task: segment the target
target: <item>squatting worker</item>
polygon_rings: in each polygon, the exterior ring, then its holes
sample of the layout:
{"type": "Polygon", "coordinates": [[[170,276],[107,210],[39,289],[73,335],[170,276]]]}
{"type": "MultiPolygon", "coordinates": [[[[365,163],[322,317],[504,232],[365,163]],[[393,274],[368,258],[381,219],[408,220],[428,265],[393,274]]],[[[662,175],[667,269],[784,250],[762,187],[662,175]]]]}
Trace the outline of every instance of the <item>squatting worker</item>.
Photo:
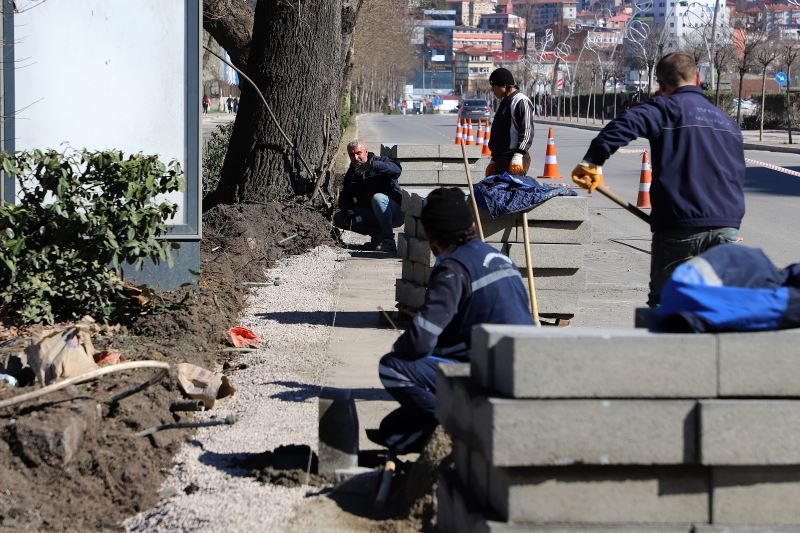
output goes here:
{"type": "Polygon", "coordinates": [[[334,215],[333,222],[336,227],[353,231],[372,238],[366,248],[380,250],[396,255],[393,228],[402,225],[404,221],[404,214],[401,209],[401,190],[398,180],[402,170],[400,165],[388,157],[376,155],[368,151],[360,140],[356,139],[348,143],[347,150],[351,163],[344,177],[338,203],[340,211],[334,215]]]}
{"type": "Polygon", "coordinates": [[[742,132],[734,121],[707,100],[699,87],[695,86],[696,66],[691,56],[684,53],[670,53],[662,58],[656,67],[656,76],[661,95],[630,109],[604,127],[591,143],[582,161],[572,172],[572,180],[591,192],[603,182],[601,166],[615,151],[638,137],[646,137],[650,142],[652,156],[651,215],[652,242],[649,304],[652,308],[659,303],[661,289],[676,267],[715,245],[736,241],[745,209],[743,188],[745,169],[742,132]]]}
{"type": "Polygon", "coordinates": [[[529,153],[534,137],[534,108],[531,100],[519,90],[510,71],[504,68],[498,68],[490,74],[489,83],[493,93],[500,103],[493,120],[489,145],[493,157],[486,169],[486,176],[508,172],[514,175],[526,175],[532,161],[529,153]]]}
{"type": "Polygon", "coordinates": [[[436,368],[438,364],[469,361],[471,328],[479,323],[532,325],[528,296],[517,267],[510,259],[477,238],[472,213],[463,192],[457,188],[440,188],[430,192],[420,217],[429,245],[437,261],[431,273],[424,303],[408,328],[393,345],[392,351],[380,360],[379,375],[384,387],[402,406],[387,416],[380,425],[381,443],[398,452],[419,450],[437,424],[435,417],[436,391],[436,368]]]}

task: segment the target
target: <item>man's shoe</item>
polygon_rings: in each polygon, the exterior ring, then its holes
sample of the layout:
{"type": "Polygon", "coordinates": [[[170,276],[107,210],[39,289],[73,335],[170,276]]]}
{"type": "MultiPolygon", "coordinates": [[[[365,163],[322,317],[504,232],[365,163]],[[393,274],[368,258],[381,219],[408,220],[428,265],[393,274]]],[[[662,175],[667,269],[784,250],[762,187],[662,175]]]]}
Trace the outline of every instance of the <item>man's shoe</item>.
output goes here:
{"type": "Polygon", "coordinates": [[[397,248],[394,239],[385,239],[380,242],[377,248],[377,250],[387,253],[391,255],[397,255],[397,248]]]}
{"type": "Polygon", "coordinates": [[[361,249],[367,251],[380,250],[380,246],[382,242],[381,237],[371,237],[370,241],[362,245],[361,249]]]}

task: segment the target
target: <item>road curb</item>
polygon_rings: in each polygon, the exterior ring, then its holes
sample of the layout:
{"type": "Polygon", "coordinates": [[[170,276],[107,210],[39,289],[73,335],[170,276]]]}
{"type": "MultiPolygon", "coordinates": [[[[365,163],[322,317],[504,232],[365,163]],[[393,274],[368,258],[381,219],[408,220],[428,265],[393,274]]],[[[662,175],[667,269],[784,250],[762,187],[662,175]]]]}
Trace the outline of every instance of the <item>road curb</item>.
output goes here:
{"type": "MultiPolygon", "coordinates": [[[[745,142],[743,145],[743,150],[765,151],[785,153],[800,154],[800,147],[779,146],[755,143],[749,143],[745,142]]],[[[545,120],[535,119],[534,122],[539,124],[555,126],[560,126],[593,131],[598,131],[602,130],[603,126],[599,126],[586,124],[575,124],[552,120],[545,120]]]]}

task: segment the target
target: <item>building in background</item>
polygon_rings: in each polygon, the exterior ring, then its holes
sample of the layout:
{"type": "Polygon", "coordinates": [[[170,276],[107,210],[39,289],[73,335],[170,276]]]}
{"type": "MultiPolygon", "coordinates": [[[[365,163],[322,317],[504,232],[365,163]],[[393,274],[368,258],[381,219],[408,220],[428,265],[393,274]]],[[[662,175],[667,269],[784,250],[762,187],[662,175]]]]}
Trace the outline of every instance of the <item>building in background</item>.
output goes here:
{"type": "Polygon", "coordinates": [[[453,47],[456,52],[460,49],[466,47],[485,47],[493,51],[500,51],[504,49],[504,35],[502,31],[487,30],[470,27],[455,27],[453,33],[453,47]]]}
{"type": "Polygon", "coordinates": [[[485,47],[467,47],[456,51],[455,66],[455,84],[456,92],[464,97],[484,97],[489,89],[489,76],[494,67],[494,60],[493,51],[485,47]]]}
{"type": "Polygon", "coordinates": [[[482,15],[487,14],[495,13],[497,6],[497,0],[486,0],[482,1],[468,0],[447,0],[448,8],[455,10],[456,14],[456,25],[460,26],[477,27],[482,15]]]}
{"type": "Polygon", "coordinates": [[[419,19],[415,21],[415,38],[419,44],[420,60],[420,69],[413,73],[409,81],[413,84],[413,95],[421,97],[432,95],[445,95],[450,94],[454,91],[453,68],[453,38],[456,25],[456,10],[421,10],[419,19]]]}

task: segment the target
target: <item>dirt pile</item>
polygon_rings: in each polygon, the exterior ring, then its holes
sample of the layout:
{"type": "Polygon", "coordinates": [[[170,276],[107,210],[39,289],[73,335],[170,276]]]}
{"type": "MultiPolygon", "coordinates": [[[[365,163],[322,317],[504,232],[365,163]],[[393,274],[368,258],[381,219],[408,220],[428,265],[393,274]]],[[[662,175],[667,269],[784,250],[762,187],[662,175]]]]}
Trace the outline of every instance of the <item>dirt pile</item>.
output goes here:
{"type": "MultiPolygon", "coordinates": [[[[160,424],[191,420],[191,413],[169,413],[170,402],[181,399],[173,375],[117,403],[107,401],[111,396],[147,380],[152,374],[142,370],[112,374],[86,385],[70,387],[36,401],[0,410],[0,528],[12,530],[118,530],[121,519],[152,506],[158,499],[158,489],[182,440],[190,437],[190,432],[172,430],[136,438],[133,433],[160,424]]],[[[237,364],[229,354],[224,361],[218,349],[227,344],[226,331],[235,323],[247,297],[244,281],[264,281],[264,269],[283,256],[301,253],[320,244],[331,243],[329,223],[320,215],[295,205],[272,203],[265,205],[219,206],[204,215],[204,238],[201,244],[201,280],[198,286],[159,296],[153,306],[160,313],[142,317],[119,333],[94,339],[97,349],[116,348],[128,360],[151,359],[172,363],[187,362],[213,369],[220,362],[233,371],[237,364]]],[[[28,387],[18,389],[0,388],[0,400],[35,388],[28,387]]],[[[10,339],[26,333],[7,329],[0,330],[0,340],[10,339]]]]}

